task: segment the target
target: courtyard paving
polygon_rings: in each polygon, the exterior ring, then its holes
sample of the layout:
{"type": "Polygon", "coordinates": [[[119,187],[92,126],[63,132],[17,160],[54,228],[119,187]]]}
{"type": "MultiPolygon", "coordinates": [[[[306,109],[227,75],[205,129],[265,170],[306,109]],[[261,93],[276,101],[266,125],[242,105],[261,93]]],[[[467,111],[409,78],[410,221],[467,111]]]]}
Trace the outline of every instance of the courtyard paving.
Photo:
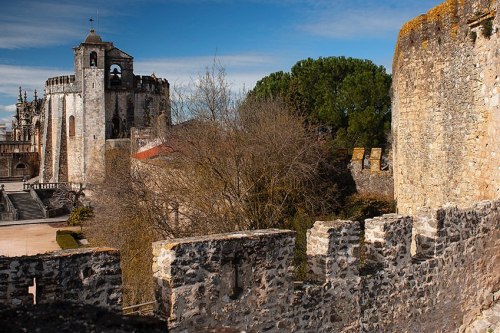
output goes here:
{"type": "Polygon", "coordinates": [[[52,224],[39,223],[35,224],[0,226],[0,255],[7,256],[13,256],[30,255],[60,250],[60,248],[56,242],[56,231],[61,229],[70,230],[80,230],[80,227],[67,227],[65,223],[54,223],[52,224]]]}

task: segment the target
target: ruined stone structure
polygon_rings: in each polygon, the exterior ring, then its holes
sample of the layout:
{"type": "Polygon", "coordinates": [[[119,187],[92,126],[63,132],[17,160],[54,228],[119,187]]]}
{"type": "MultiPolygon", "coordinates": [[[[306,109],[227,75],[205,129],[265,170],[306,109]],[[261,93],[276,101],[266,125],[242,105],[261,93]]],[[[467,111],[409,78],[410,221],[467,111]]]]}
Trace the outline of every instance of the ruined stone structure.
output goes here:
{"type": "Polygon", "coordinates": [[[168,321],[170,332],[195,331],[200,328],[227,326],[251,332],[450,332],[463,331],[481,312],[500,300],[500,201],[492,202],[484,201],[465,211],[454,207],[429,211],[418,217],[404,217],[394,214],[367,220],[364,245],[366,256],[360,266],[360,223],[348,221],[316,222],[308,234],[307,250],[311,282],[294,283],[292,261],[295,235],[289,231],[272,230],[254,231],[157,242],[153,244],[153,271],[157,284],[157,296],[158,314],[168,321]],[[427,234],[418,233],[425,228],[429,230],[427,234]]]}
{"type": "Polygon", "coordinates": [[[382,196],[390,199],[394,199],[394,188],[392,162],[389,157],[382,158],[382,148],[372,148],[369,153],[363,148],[354,148],[350,165],[349,167],[355,184],[357,193],[368,195],[382,196]]]}
{"type": "Polygon", "coordinates": [[[51,78],[47,80],[45,88],[43,133],[40,176],[42,181],[60,182],[65,181],[78,183],[98,182],[104,178],[106,142],[113,139],[129,138],[131,127],[141,128],[150,126],[159,119],[170,124],[169,83],[154,76],[136,76],[133,72],[133,58],[117,48],[110,42],[103,42],[100,36],[91,30],[84,42],[74,49],[75,65],[75,75],[51,78]]]}
{"type": "Polygon", "coordinates": [[[448,202],[453,202],[463,207],[479,200],[500,198],[500,78],[499,69],[500,63],[499,2],[495,0],[447,0],[442,4],[404,25],[400,33],[393,64],[393,102],[392,113],[395,195],[398,205],[398,212],[402,214],[415,214],[418,207],[439,207],[448,202]]]}
{"type": "Polygon", "coordinates": [[[15,257],[0,257],[0,304],[9,307],[16,307],[29,304],[41,304],[61,301],[100,306],[116,311],[120,311],[122,296],[120,258],[118,251],[111,249],[79,249],[61,251],[42,255],[15,257]]]}

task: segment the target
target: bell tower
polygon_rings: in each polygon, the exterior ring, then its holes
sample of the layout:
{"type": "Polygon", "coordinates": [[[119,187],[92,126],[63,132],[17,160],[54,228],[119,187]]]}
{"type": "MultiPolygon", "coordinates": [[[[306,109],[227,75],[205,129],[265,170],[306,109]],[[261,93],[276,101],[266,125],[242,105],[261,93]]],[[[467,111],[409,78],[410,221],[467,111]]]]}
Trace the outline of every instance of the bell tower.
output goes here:
{"type": "MultiPolygon", "coordinates": [[[[81,88],[81,110],[75,110],[74,118],[67,118],[74,133],[79,134],[68,138],[73,141],[68,143],[74,147],[75,154],[80,155],[71,160],[80,162],[79,174],[84,175],[85,179],[79,180],[83,183],[102,180],[104,175],[105,147],[105,83],[107,75],[106,70],[106,51],[114,46],[109,42],[103,42],[101,38],[92,27],[84,42],[74,49],[75,55],[75,70],[76,80],[81,88]],[[95,179],[86,179],[92,177],[95,179]]],[[[71,150],[67,151],[71,154],[71,150]]]]}

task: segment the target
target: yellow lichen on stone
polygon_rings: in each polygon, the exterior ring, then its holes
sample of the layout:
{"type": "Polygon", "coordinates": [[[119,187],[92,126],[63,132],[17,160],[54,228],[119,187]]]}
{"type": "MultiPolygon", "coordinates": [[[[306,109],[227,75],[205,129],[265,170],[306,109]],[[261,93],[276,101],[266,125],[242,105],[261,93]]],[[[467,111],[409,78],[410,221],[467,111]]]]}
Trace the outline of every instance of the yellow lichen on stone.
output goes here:
{"type": "Polygon", "coordinates": [[[179,245],[179,244],[174,242],[172,243],[167,243],[164,247],[165,250],[171,250],[175,247],[179,245]]]}
{"type": "Polygon", "coordinates": [[[412,31],[418,29],[422,27],[424,23],[429,22],[434,22],[439,20],[448,15],[455,15],[457,11],[458,5],[457,0],[448,0],[443,3],[433,8],[426,13],[419,16],[412,20],[411,20],[404,24],[400,31],[399,35],[399,39],[404,36],[408,34],[412,31]]]}
{"type": "Polygon", "coordinates": [[[454,15],[457,13],[458,5],[457,0],[447,0],[447,1],[435,7],[428,11],[429,12],[425,15],[427,16],[427,20],[433,22],[440,19],[445,16],[448,15],[454,15]]]}
{"type": "Polygon", "coordinates": [[[424,50],[426,50],[428,46],[428,40],[423,40],[422,43],[422,45],[421,45],[424,50]]]}
{"type": "MultiPolygon", "coordinates": [[[[456,15],[459,5],[457,0],[446,0],[446,1],[429,10],[426,14],[423,14],[411,20],[404,24],[400,31],[398,36],[398,40],[396,44],[396,48],[393,60],[393,68],[397,59],[400,51],[399,44],[402,38],[408,35],[413,31],[421,29],[426,23],[431,22],[435,22],[441,20],[445,17],[449,15],[456,15]]],[[[461,5],[463,8],[464,4],[464,0],[462,0],[461,5]]],[[[458,31],[458,26],[455,32],[451,32],[456,34],[458,31]]],[[[424,43],[421,45],[424,46],[424,43]]]]}

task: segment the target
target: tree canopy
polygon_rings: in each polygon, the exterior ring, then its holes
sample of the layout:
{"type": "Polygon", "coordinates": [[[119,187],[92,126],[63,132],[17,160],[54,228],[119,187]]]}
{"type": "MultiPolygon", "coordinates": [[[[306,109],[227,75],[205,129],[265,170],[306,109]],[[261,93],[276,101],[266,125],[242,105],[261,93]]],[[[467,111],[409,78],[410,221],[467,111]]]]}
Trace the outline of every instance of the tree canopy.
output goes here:
{"type": "Polygon", "coordinates": [[[291,73],[281,72],[272,73],[259,81],[249,95],[258,98],[283,97],[296,114],[306,117],[308,124],[332,133],[333,142],[338,147],[344,147],[351,148],[355,146],[372,147],[385,145],[390,127],[391,111],[390,89],[391,85],[391,75],[387,74],[384,67],[376,65],[368,60],[340,57],[328,57],[314,60],[310,58],[297,62],[291,69],[291,73]]]}

